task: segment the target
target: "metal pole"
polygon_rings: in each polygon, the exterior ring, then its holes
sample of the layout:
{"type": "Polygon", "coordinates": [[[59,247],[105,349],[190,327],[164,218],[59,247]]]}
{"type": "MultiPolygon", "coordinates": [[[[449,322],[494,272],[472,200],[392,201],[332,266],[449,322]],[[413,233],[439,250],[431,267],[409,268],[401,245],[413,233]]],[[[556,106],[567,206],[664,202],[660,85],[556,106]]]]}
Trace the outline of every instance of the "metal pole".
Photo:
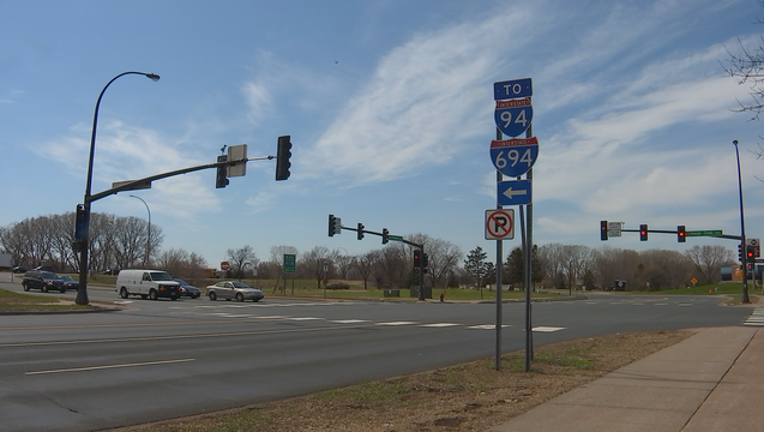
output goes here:
{"type": "MultiPolygon", "coordinates": [[[[496,242],[496,312],[495,337],[495,370],[501,370],[501,337],[503,321],[502,295],[503,241],[499,239],[496,242]]],[[[497,185],[503,180],[503,174],[498,170],[496,171],[497,185]]],[[[496,140],[502,140],[502,134],[501,130],[497,126],[496,133],[496,140]]],[[[502,209],[502,205],[498,205],[498,196],[497,198],[497,209],[502,209]]]]}
{"type": "Polygon", "coordinates": [[[148,214],[147,242],[146,253],[144,257],[144,267],[148,266],[150,262],[151,242],[151,215],[149,207],[145,201],[141,198],[137,196],[133,195],[128,196],[138,199],[142,201],[147,210],[148,214]]]}
{"type": "Polygon", "coordinates": [[[75,301],[76,304],[81,305],[89,304],[89,300],[87,292],[87,280],[89,269],[88,257],[89,247],[89,231],[91,208],[91,196],[92,184],[93,164],[98,114],[101,101],[106,89],[117,79],[125,75],[134,74],[143,75],[157,82],[160,78],[157,74],[130,71],[132,72],[124,72],[111,79],[104,87],[100,93],[95,107],[91,138],[86,187],[83,201],[84,227],[80,248],[80,262],[79,287],[75,301]]]}
{"type": "MultiPolygon", "coordinates": [[[[532,282],[532,250],[533,246],[532,233],[532,202],[526,206],[527,221],[526,228],[527,233],[525,239],[524,249],[525,261],[524,281],[525,285],[526,313],[526,345],[525,368],[526,372],[530,371],[532,358],[533,358],[532,327],[531,288],[532,282]]],[[[532,137],[532,124],[527,128],[526,137],[528,138],[532,137]]],[[[526,177],[531,183],[532,188],[532,168],[528,170],[526,177]]]]}
{"type": "Polygon", "coordinates": [[[737,161],[737,165],[739,188],[740,216],[741,224],[741,254],[742,276],[742,303],[750,303],[747,284],[748,275],[747,262],[747,245],[745,231],[744,206],[743,197],[742,178],[741,173],[738,143],[737,139],[732,141],[735,148],[737,161]]]}

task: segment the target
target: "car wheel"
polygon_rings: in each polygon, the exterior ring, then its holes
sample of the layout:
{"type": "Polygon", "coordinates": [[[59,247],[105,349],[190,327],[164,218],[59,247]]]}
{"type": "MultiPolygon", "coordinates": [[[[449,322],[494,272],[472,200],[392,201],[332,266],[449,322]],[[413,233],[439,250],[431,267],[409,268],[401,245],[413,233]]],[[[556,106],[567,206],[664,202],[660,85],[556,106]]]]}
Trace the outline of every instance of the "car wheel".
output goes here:
{"type": "Polygon", "coordinates": [[[60,288],[60,293],[64,293],[66,292],[66,288],[65,287],[61,287],[63,288],[60,288]]]}
{"type": "Polygon", "coordinates": [[[261,300],[259,299],[253,299],[253,302],[258,302],[261,300]]]}
{"type": "Polygon", "coordinates": [[[241,302],[245,301],[244,300],[243,295],[241,293],[237,293],[236,296],[236,301],[241,302]]]}
{"type": "Polygon", "coordinates": [[[48,291],[47,285],[42,285],[41,290],[43,293],[47,293],[48,291]]]}
{"type": "Polygon", "coordinates": [[[23,290],[25,291],[29,291],[30,288],[29,287],[26,283],[22,283],[23,290]]]}
{"type": "Polygon", "coordinates": [[[209,298],[211,301],[215,301],[217,298],[217,296],[215,292],[211,292],[207,295],[209,295],[209,298]]]}
{"type": "Polygon", "coordinates": [[[196,295],[191,297],[192,299],[196,299],[199,298],[200,295],[196,295]]]}
{"type": "Polygon", "coordinates": [[[129,296],[129,294],[126,288],[124,287],[122,287],[120,291],[120,297],[124,299],[127,299],[129,296]]]}
{"type": "Polygon", "coordinates": [[[158,297],[157,294],[156,290],[153,289],[149,291],[149,299],[152,300],[157,300],[158,297]]]}

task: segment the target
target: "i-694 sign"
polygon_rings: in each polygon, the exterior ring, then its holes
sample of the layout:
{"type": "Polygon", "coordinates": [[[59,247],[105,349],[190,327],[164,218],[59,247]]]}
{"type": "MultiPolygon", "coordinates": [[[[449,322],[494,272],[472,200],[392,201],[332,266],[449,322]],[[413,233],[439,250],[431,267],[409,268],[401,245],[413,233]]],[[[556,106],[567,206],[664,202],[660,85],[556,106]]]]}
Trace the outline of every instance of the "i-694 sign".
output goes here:
{"type": "Polygon", "coordinates": [[[495,112],[495,121],[499,129],[505,134],[512,137],[517,137],[528,129],[531,123],[533,115],[533,111],[530,98],[517,99],[504,101],[497,101],[495,112]]]}
{"type": "Polygon", "coordinates": [[[517,138],[508,140],[492,141],[490,150],[491,154],[491,158],[497,170],[503,174],[511,177],[515,177],[523,175],[532,167],[536,160],[538,155],[538,141],[536,137],[521,139],[517,138]]]}

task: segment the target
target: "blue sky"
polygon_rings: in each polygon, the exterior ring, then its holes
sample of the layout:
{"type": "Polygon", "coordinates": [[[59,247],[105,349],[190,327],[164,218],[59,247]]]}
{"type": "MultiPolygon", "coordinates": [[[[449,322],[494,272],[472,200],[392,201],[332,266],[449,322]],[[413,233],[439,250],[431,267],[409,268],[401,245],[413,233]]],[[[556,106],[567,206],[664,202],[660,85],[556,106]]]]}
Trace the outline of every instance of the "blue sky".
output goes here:
{"type": "MultiPolygon", "coordinates": [[[[278,135],[291,135],[294,147],[290,180],[274,181],[275,161],[250,161],[245,177],[231,178],[229,187],[215,190],[215,171],[207,170],[155,182],[152,189],[132,192],[145,200],[165,237],[163,248],[182,248],[202,255],[216,267],[229,249],[251,245],[261,260],[269,260],[271,246],[290,245],[304,252],[318,245],[356,254],[381,247],[380,237],[368,235],[360,242],[348,231],[329,239],[327,232],[328,213],[341,217],[344,227],[363,223],[367,229],[404,236],[419,233],[450,241],[467,252],[477,246],[494,252],[496,242],[484,240],[484,212],[496,206],[496,173],[490,157],[490,141],[495,138],[493,82],[529,77],[533,78],[533,133],[540,141],[533,182],[535,242],[682,251],[695,245],[720,244],[736,249],[734,242],[695,237],[679,245],[675,236],[654,234],[644,243],[635,234],[600,242],[599,220],[621,221],[634,230],[643,222],[653,229],[722,229],[727,235],[740,232],[737,172],[733,139],[740,142],[748,238],[764,235],[764,165],[752,152],[760,150],[762,124],[730,109],[750,100],[749,88],[724,74],[729,52],[761,44],[763,8],[756,0],[579,1],[349,1],[73,1],[0,0],[0,182],[3,186],[0,227],[35,216],[71,212],[83,199],[93,112],[99,92],[110,79],[125,70],[161,74],[158,83],[136,75],[121,77],[108,88],[100,107],[92,192],[108,189],[113,181],[133,179],[215,161],[223,145],[248,144],[249,157],[275,155],[278,135]]],[[[146,218],[145,206],[125,192],[93,203],[93,211],[146,218]]],[[[504,249],[520,245],[519,234],[504,249]]]]}

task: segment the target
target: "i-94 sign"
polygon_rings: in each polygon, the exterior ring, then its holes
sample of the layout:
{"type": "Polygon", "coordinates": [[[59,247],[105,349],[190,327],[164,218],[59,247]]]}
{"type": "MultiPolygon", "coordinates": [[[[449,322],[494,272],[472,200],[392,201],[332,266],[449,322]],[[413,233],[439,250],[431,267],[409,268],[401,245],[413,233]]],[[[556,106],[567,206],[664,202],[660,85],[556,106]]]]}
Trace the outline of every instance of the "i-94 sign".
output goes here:
{"type": "Polygon", "coordinates": [[[497,170],[503,174],[511,177],[515,177],[523,175],[532,167],[536,160],[538,155],[538,141],[536,137],[523,139],[497,140],[492,141],[490,150],[491,154],[491,158],[497,170]]]}
{"type": "Polygon", "coordinates": [[[499,129],[506,135],[513,137],[517,137],[527,130],[531,123],[533,115],[533,111],[530,98],[524,98],[505,101],[497,101],[495,112],[495,121],[499,129]]]}

